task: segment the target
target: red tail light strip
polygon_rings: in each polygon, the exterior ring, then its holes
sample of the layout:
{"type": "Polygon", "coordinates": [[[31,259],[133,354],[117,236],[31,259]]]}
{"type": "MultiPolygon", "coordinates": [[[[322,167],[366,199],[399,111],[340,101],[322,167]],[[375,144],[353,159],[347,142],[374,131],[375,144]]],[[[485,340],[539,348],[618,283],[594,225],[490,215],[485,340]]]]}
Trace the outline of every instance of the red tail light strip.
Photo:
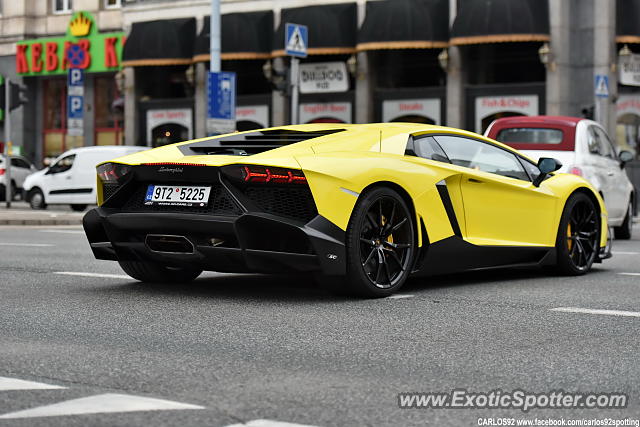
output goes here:
{"type": "Polygon", "coordinates": [[[276,183],[287,183],[306,184],[307,180],[300,170],[288,170],[280,168],[274,168],[258,166],[242,166],[243,174],[243,178],[245,182],[276,183]]]}

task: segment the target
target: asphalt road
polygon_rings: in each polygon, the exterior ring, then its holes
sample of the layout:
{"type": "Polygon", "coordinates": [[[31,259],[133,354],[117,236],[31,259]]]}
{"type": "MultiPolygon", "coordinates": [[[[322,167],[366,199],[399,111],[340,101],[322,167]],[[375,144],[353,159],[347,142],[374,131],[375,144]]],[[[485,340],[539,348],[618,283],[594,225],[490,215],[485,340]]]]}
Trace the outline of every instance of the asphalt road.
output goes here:
{"type": "Polygon", "coordinates": [[[0,227],[0,426],[157,426],[223,426],[246,423],[257,427],[259,419],[318,426],[455,426],[478,425],[478,418],[497,417],[570,419],[593,418],[640,418],[640,356],[639,352],[640,304],[640,228],[636,226],[634,241],[615,241],[613,257],[584,277],[560,277],[538,270],[506,270],[413,280],[401,291],[401,298],[358,300],[335,297],[317,288],[305,277],[206,274],[188,286],[143,285],[126,278],[115,263],[94,260],[79,227],[0,227]],[[630,399],[627,409],[533,409],[526,413],[513,409],[399,409],[397,395],[401,392],[446,392],[461,388],[477,391],[524,389],[533,392],[568,391],[625,392],[630,399]],[[629,311],[626,316],[552,311],[559,307],[629,311]],[[102,412],[71,415],[76,412],[102,412]]]}

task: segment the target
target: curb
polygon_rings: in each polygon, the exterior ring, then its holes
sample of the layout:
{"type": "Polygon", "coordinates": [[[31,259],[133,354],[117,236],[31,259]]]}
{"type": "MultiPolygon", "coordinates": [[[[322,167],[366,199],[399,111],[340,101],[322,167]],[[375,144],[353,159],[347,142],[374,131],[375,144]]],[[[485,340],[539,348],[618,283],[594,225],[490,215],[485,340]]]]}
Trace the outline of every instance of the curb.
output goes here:
{"type": "Polygon", "coordinates": [[[59,225],[82,225],[82,219],[80,218],[78,219],[0,219],[0,225],[25,225],[29,226],[38,225],[44,225],[48,226],[59,225]]]}

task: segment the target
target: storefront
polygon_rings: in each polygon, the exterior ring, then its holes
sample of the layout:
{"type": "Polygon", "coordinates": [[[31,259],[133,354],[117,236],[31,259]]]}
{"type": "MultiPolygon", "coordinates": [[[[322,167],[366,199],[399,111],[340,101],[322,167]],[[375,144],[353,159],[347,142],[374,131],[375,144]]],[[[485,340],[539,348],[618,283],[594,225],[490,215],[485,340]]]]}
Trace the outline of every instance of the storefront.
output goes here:
{"type": "Polygon", "coordinates": [[[77,12],[72,16],[65,36],[27,40],[16,43],[16,72],[21,77],[31,93],[36,93],[36,117],[33,121],[37,131],[36,146],[27,151],[35,153],[35,159],[46,162],[70,148],[95,145],[115,145],[122,144],[123,136],[123,113],[121,97],[114,77],[121,68],[121,59],[123,40],[123,32],[99,33],[93,16],[87,12],[77,12]],[[67,127],[67,72],[70,67],[84,69],[84,83],[83,92],[84,98],[82,127],[71,136],[67,127]]]}
{"type": "Polygon", "coordinates": [[[357,51],[366,53],[366,59],[369,63],[371,85],[374,91],[373,100],[375,104],[374,120],[386,122],[411,122],[441,125],[445,123],[446,74],[438,62],[439,52],[448,46],[449,30],[448,25],[449,5],[447,0],[438,0],[427,2],[416,0],[387,0],[385,1],[368,1],[366,7],[366,17],[358,35],[357,51]]]}
{"type": "Polygon", "coordinates": [[[156,147],[185,140],[194,137],[194,80],[191,68],[196,30],[196,18],[190,18],[134,22],[123,50],[123,66],[133,68],[135,111],[131,114],[133,125],[137,127],[135,144],[156,147]]]}
{"type": "Polygon", "coordinates": [[[640,157],[640,24],[637,18],[640,13],[640,0],[617,0],[616,38],[618,54],[618,71],[619,95],[616,102],[616,131],[615,140],[620,150],[630,150],[640,157]]]}
{"type": "Polygon", "coordinates": [[[354,94],[355,96],[353,69],[348,64],[353,61],[352,57],[356,51],[357,7],[355,3],[335,4],[284,9],[281,13],[280,25],[276,31],[273,40],[272,56],[287,61],[284,50],[284,32],[286,23],[296,23],[308,26],[309,37],[308,56],[300,61],[302,79],[298,117],[300,123],[354,123],[354,94]]]}
{"type": "MultiPolygon", "coordinates": [[[[237,80],[236,115],[236,130],[243,131],[267,127],[271,126],[271,85],[264,74],[264,64],[271,59],[271,37],[273,30],[274,15],[272,11],[257,11],[253,12],[225,14],[221,16],[221,67],[223,71],[231,71],[236,73],[237,80]]],[[[193,60],[195,64],[204,64],[204,69],[208,71],[210,58],[210,17],[206,16],[201,30],[196,40],[193,60]]]]}
{"type": "Polygon", "coordinates": [[[493,120],[502,117],[518,115],[536,115],[545,113],[545,91],[546,71],[544,66],[540,61],[538,52],[541,46],[550,39],[549,30],[548,2],[544,0],[498,0],[491,2],[480,0],[466,0],[459,3],[458,12],[452,26],[450,44],[460,48],[465,79],[466,128],[482,134],[493,120]]]}

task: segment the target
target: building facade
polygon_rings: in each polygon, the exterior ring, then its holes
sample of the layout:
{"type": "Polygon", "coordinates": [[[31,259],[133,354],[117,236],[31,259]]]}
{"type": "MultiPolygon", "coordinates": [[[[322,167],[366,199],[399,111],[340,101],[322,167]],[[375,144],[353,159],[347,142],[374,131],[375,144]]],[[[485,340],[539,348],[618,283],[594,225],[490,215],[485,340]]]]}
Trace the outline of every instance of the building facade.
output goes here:
{"type": "MultiPolygon", "coordinates": [[[[289,60],[284,54],[284,24],[289,21],[309,26],[309,56],[301,61],[302,83],[298,118],[300,122],[339,122],[406,121],[441,124],[483,132],[493,119],[504,116],[546,114],[596,117],[623,148],[638,151],[640,118],[640,66],[640,0],[227,0],[222,0],[222,70],[237,72],[237,129],[244,130],[290,123],[290,106],[286,83],[289,60]]],[[[2,2],[0,45],[0,74],[27,87],[29,102],[12,113],[12,142],[38,164],[73,146],[119,144],[156,146],[206,135],[206,76],[209,65],[210,1],[204,0],[27,0],[19,2],[2,2]],[[72,65],[83,69],[85,78],[82,130],[70,132],[67,71],[72,65]],[[82,50],[75,66],[70,48],[82,50]]]]}

